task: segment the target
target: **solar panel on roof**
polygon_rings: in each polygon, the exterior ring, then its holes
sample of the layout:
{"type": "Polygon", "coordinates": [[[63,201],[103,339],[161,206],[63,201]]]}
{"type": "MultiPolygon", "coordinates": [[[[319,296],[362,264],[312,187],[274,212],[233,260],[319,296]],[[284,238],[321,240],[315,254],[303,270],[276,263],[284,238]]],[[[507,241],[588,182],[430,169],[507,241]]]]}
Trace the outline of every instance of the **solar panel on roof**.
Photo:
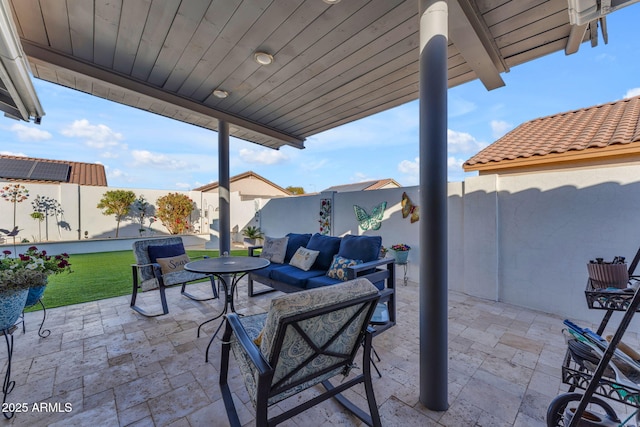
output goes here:
{"type": "Polygon", "coordinates": [[[70,165],[62,163],[41,162],[32,160],[18,159],[10,159],[0,158],[0,178],[11,179],[34,180],[67,182],[69,177],[70,169],[70,165]]]}
{"type": "Polygon", "coordinates": [[[36,162],[32,160],[12,159],[0,159],[0,177],[4,178],[23,179],[29,179],[29,176],[36,162]]]}
{"type": "Polygon", "coordinates": [[[44,162],[36,162],[35,166],[29,178],[35,180],[58,181],[66,182],[68,179],[70,168],[68,164],[44,162]]]}

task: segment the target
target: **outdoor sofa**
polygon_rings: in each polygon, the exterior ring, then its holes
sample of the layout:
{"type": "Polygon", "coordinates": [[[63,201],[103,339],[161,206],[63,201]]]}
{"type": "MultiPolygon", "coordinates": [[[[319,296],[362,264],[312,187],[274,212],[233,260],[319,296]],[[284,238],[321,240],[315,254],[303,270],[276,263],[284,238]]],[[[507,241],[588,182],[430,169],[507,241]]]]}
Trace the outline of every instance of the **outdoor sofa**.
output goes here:
{"type": "Polygon", "coordinates": [[[264,245],[248,247],[249,256],[260,256],[268,258],[272,264],[262,269],[253,271],[248,274],[248,293],[250,297],[275,290],[288,293],[338,284],[357,278],[366,278],[380,290],[382,304],[374,317],[383,326],[378,328],[380,332],[395,324],[395,259],[380,256],[382,241],[381,236],[347,235],[343,237],[328,236],[319,233],[313,234],[290,233],[280,238],[265,237],[264,245]],[[254,281],[272,288],[257,293],[254,289],[254,281]]]}

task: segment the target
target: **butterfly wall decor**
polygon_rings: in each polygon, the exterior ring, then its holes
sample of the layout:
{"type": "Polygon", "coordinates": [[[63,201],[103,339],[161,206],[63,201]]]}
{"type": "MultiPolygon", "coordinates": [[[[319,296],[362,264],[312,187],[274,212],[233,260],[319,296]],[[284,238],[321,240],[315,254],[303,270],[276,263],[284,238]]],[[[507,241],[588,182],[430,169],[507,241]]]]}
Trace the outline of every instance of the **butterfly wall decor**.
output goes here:
{"type": "Polygon", "coordinates": [[[403,192],[401,201],[402,213],[403,218],[407,218],[410,214],[410,222],[413,223],[419,221],[419,206],[413,204],[412,200],[408,196],[406,192],[403,192]]]}
{"type": "Polygon", "coordinates": [[[378,230],[381,226],[381,222],[383,218],[384,211],[386,208],[387,202],[385,201],[379,204],[372,209],[371,214],[368,214],[361,206],[354,205],[354,209],[356,217],[362,230],[378,230]]]}

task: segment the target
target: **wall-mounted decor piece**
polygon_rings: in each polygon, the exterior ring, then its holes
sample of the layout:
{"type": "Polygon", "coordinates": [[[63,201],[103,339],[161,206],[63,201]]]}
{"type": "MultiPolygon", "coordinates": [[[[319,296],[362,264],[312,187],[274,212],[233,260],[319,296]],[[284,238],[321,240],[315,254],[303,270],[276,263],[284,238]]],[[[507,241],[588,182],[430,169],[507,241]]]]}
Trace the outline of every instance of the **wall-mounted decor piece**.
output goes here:
{"type": "Polygon", "coordinates": [[[320,206],[319,220],[320,226],[319,230],[320,234],[325,235],[329,235],[331,231],[331,199],[321,199],[320,206]]]}
{"type": "Polygon", "coordinates": [[[386,208],[387,202],[385,201],[379,204],[372,209],[371,214],[369,214],[362,208],[354,204],[354,209],[356,217],[362,230],[378,230],[381,226],[381,222],[383,218],[384,211],[386,208]]]}
{"type": "Polygon", "coordinates": [[[406,192],[403,192],[401,201],[402,213],[403,218],[410,216],[410,222],[413,223],[419,221],[419,206],[415,205],[408,196],[406,192]]]}

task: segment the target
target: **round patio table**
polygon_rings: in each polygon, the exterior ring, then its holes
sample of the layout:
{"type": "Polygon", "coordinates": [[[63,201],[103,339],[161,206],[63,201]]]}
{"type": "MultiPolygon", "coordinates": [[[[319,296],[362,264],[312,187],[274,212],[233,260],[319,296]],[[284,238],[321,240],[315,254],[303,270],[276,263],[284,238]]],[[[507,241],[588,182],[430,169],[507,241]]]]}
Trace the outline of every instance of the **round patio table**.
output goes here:
{"type": "MultiPolygon", "coordinates": [[[[198,328],[197,335],[199,337],[202,326],[220,318],[229,312],[235,313],[234,300],[234,291],[236,290],[239,280],[243,278],[248,272],[260,269],[268,266],[271,262],[265,258],[244,256],[224,256],[216,258],[210,258],[189,262],[183,268],[188,271],[213,275],[222,283],[224,289],[225,297],[224,307],[220,314],[200,324],[198,328]],[[230,277],[231,283],[227,283],[230,277]]],[[[221,322],[211,339],[207,347],[204,361],[208,362],[208,354],[210,346],[220,330],[224,322],[221,322]]]]}

